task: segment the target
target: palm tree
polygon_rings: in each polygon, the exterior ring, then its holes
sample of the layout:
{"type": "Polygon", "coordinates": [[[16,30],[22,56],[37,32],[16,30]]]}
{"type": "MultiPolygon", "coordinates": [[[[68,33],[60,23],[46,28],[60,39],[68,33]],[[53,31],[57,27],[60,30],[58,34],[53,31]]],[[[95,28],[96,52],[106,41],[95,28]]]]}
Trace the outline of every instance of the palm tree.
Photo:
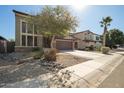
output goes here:
{"type": "Polygon", "coordinates": [[[101,20],[103,21],[100,21],[101,27],[104,27],[103,38],[103,46],[107,45],[106,44],[106,37],[107,31],[107,27],[111,25],[110,24],[112,20],[113,19],[109,16],[106,17],[101,20]]]}

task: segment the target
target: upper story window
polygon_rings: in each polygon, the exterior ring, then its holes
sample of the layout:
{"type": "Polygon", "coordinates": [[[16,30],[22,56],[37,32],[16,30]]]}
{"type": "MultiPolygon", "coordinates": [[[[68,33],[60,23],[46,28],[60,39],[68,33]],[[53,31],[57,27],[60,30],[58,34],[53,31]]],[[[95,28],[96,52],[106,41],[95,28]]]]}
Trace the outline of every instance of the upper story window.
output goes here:
{"type": "Polygon", "coordinates": [[[22,22],[22,33],[26,33],[26,22],[22,22]]]}
{"type": "Polygon", "coordinates": [[[33,31],[33,24],[29,24],[27,25],[28,27],[27,33],[31,33],[32,35],[33,31]]]}
{"type": "Polygon", "coordinates": [[[38,28],[35,24],[34,27],[34,34],[38,34],[38,29],[37,31],[38,28]]]}
{"type": "Polygon", "coordinates": [[[93,37],[90,33],[89,38],[90,36],[90,40],[93,40],[93,37]]]}
{"type": "Polygon", "coordinates": [[[96,36],[96,40],[99,40],[100,39],[99,36],[96,36]]]}

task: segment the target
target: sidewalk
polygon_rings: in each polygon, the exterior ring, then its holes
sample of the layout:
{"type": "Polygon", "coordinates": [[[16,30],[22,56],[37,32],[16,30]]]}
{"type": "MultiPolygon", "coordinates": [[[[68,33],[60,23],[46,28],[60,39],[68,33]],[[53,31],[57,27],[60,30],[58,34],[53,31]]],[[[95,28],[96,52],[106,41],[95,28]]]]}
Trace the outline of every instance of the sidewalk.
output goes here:
{"type": "MultiPolygon", "coordinates": [[[[99,55],[103,55],[98,57],[97,58],[98,54],[95,59],[79,64],[66,68],[60,71],[60,72],[63,71],[69,70],[70,71],[74,71],[74,73],[73,73],[70,81],[72,82],[76,82],[77,86],[80,87],[84,88],[93,87],[98,87],[101,82],[107,77],[110,75],[110,74],[122,61],[123,60],[122,55],[115,53],[114,53],[110,55],[105,55],[101,54],[99,55]]],[[[43,79],[41,75],[40,77],[34,79],[28,80],[23,81],[12,84],[8,84],[8,85],[4,87],[47,87],[46,84],[49,75],[44,75],[44,77],[43,79]],[[44,81],[45,79],[45,83],[44,81]]]]}

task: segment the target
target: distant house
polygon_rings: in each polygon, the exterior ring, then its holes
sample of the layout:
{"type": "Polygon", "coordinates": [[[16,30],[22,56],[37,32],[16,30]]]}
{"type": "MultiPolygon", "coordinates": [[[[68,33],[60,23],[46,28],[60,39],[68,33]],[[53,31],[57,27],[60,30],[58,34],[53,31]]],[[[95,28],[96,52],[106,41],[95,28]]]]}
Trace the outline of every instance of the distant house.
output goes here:
{"type": "Polygon", "coordinates": [[[3,38],[5,37],[0,36],[0,53],[4,53],[7,52],[7,41],[8,43],[7,39],[3,38]]]}
{"type": "Polygon", "coordinates": [[[92,46],[91,45],[95,47],[100,46],[102,45],[102,41],[101,40],[100,35],[94,33],[89,30],[84,31],[80,32],[79,32],[72,34],[69,36],[65,37],[66,39],[70,39],[68,38],[73,39],[71,38],[76,39],[76,41],[75,45],[77,49],[84,49],[86,47],[92,46]]]}

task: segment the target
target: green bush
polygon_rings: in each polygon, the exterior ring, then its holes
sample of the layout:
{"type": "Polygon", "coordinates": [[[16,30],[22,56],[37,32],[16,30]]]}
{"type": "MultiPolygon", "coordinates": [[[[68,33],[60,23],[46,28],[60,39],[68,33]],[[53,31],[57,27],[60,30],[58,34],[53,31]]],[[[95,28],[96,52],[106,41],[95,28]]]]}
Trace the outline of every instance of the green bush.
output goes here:
{"type": "Polygon", "coordinates": [[[91,50],[87,47],[83,50],[87,51],[91,50]]]}
{"type": "Polygon", "coordinates": [[[88,51],[90,50],[89,47],[84,47],[86,48],[83,50],[88,51]]]}
{"type": "Polygon", "coordinates": [[[101,51],[101,46],[96,46],[95,49],[97,51],[101,51]]]}
{"type": "Polygon", "coordinates": [[[92,44],[90,47],[89,45],[89,50],[92,51],[94,50],[94,46],[92,44]]]}
{"type": "Polygon", "coordinates": [[[56,61],[56,56],[57,50],[53,48],[54,49],[51,49],[45,52],[44,55],[44,59],[47,61],[56,61]]]}
{"type": "Polygon", "coordinates": [[[95,47],[92,45],[90,46],[88,46],[83,49],[86,51],[93,51],[95,47]]]}
{"type": "Polygon", "coordinates": [[[110,49],[109,47],[101,47],[101,52],[104,54],[108,54],[108,53],[110,49]]]}
{"type": "Polygon", "coordinates": [[[38,47],[36,47],[32,49],[32,52],[39,51],[40,51],[40,48],[38,47]]]}

